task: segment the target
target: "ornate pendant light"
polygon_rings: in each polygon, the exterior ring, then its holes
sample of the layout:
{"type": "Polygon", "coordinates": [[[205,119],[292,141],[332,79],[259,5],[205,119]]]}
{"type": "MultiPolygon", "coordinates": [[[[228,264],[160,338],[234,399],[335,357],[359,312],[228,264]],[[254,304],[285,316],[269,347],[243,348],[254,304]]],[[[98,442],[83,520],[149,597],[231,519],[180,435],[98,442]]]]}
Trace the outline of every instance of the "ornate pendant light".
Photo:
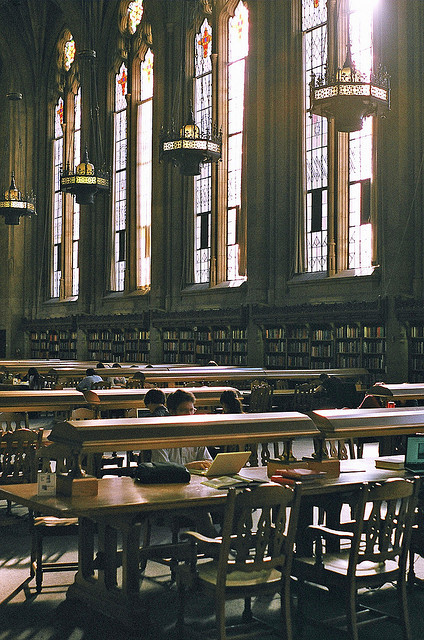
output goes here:
{"type": "MultiPolygon", "coordinates": [[[[167,128],[163,127],[160,138],[160,160],[167,160],[180,169],[181,174],[187,176],[200,175],[202,164],[207,163],[217,162],[221,159],[222,149],[222,134],[215,123],[209,118],[202,118],[200,127],[195,121],[190,101],[186,101],[184,93],[186,64],[185,57],[185,36],[187,25],[187,0],[182,4],[180,35],[181,65],[178,76],[178,85],[174,97],[174,102],[172,111],[171,126],[167,128]],[[184,113],[188,106],[189,115],[186,121],[181,117],[179,126],[175,126],[177,112],[184,113]],[[181,104],[178,103],[178,99],[181,95],[181,104]]],[[[201,52],[201,58],[210,60],[212,38],[210,28],[206,25],[197,43],[201,52]]],[[[208,104],[208,96],[197,96],[197,103],[208,104]]],[[[204,93],[204,84],[200,83],[199,92],[204,93]]]]}
{"type": "Polygon", "coordinates": [[[61,173],[60,182],[61,191],[74,195],[78,204],[85,205],[94,204],[94,196],[100,191],[109,191],[110,185],[110,177],[103,158],[101,131],[99,120],[99,110],[97,86],[97,75],[95,66],[96,56],[96,51],[91,47],[93,39],[91,32],[93,24],[92,0],[84,0],[84,23],[87,28],[86,40],[90,47],[82,51],[77,55],[81,61],[81,79],[83,100],[89,100],[89,110],[91,114],[89,136],[95,156],[95,164],[89,161],[88,149],[86,144],[83,161],[74,168],[68,163],[61,173]]]}
{"type": "Polygon", "coordinates": [[[179,131],[174,128],[162,133],[160,144],[160,157],[170,161],[179,168],[182,175],[191,176],[200,175],[200,165],[209,162],[216,162],[220,160],[222,147],[222,134],[217,132],[216,125],[212,131],[201,131],[199,127],[195,124],[193,114],[190,108],[190,114],[186,124],[181,127],[179,131]]]}
{"type": "MultiPolygon", "coordinates": [[[[11,182],[9,188],[4,191],[3,196],[0,200],[0,215],[4,215],[5,224],[10,225],[18,225],[21,216],[27,216],[36,215],[36,210],[35,195],[32,193],[22,195],[16,185],[15,178],[15,173],[12,169],[11,178],[11,182]]],[[[16,93],[12,92],[7,94],[10,103],[21,101],[23,97],[21,93],[16,93]]],[[[15,119],[11,112],[12,127],[14,131],[15,128],[15,119]]],[[[19,140],[19,148],[21,145],[21,140],[19,140]]],[[[18,127],[19,130],[19,122],[18,127]]]]}
{"type": "Polygon", "coordinates": [[[335,127],[338,132],[354,132],[362,129],[363,118],[372,115],[384,115],[390,108],[390,79],[388,74],[380,67],[376,73],[371,73],[368,80],[365,75],[356,69],[351,56],[350,42],[347,47],[347,55],[343,67],[336,70],[334,74],[327,73],[325,78],[312,76],[310,84],[310,113],[335,120],[335,127]]]}

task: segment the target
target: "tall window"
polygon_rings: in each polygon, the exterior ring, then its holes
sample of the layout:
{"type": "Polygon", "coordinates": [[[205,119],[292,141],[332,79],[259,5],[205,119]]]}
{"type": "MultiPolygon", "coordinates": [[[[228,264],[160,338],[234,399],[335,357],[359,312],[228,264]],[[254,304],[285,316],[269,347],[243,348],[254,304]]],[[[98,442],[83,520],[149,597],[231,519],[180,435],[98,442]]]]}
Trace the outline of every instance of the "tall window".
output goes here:
{"type": "Polygon", "coordinates": [[[327,267],[327,210],[328,194],[327,119],[315,115],[309,116],[309,84],[312,74],[319,76],[324,76],[328,53],[327,30],[327,2],[312,2],[312,0],[303,0],[302,23],[303,27],[305,56],[304,93],[306,101],[305,110],[306,181],[306,219],[307,271],[325,271],[327,267]]]}
{"type": "Polygon", "coordinates": [[[62,237],[63,215],[63,195],[60,189],[60,176],[63,165],[64,143],[62,126],[63,122],[64,108],[63,99],[59,97],[55,107],[53,154],[54,161],[53,168],[53,247],[51,297],[58,298],[60,294],[60,285],[62,274],[62,237]]]}
{"type": "Polygon", "coordinates": [[[126,110],[127,80],[127,70],[124,62],[115,76],[115,98],[114,121],[114,155],[113,178],[113,215],[114,259],[114,276],[112,280],[112,289],[118,291],[124,291],[124,282],[126,262],[126,217],[127,183],[126,175],[127,165],[127,114],[126,110]]]}
{"type": "MultiPolygon", "coordinates": [[[[349,267],[364,275],[372,270],[372,241],[371,208],[372,159],[373,137],[373,117],[368,117],[364,122],[362,130],[349,134],[349,267]]],[[[352,46],[352,56],[358,69],[364,74],[368,81],[372,67],[373,51],[372,41],[373,11],[376,1],[365,3],[360,0],[350,0],[350,38],[352,46]]]]}
{"type": "Polygon", "coordinates": [[[229,19],[228,28],[228,62],[227,73],[228,95],[228,120],[227,124],[228,132],[227,201],[227,279],[233,281],[244,277],[239,274],[239,252],[238,231],[241,203],[242,150],[243,138],[245,67],[245,61],[248,54],[248,10],[241,0],[236,9],[234,16],[229,19]]]}
{"type": "MultiPolygon", "coordinates": [[[[79,244],[80,222],[80,205],[73,198],[72,237],[72,295],[77,297],[79,290],[79,244]]],[[[79,88],[74,100],[74,137],[73,143],[74,151],[74,168],[81,162],[81,88],[79,88]]]]}
{"type": "Polygon", "coordinates": [[[153,98],[153,86],[154,82],[153,69],[154,56],[149,48],[140,66],[140,99],[138,108],[137,139],[137,288],[148,288],[151,282],[150,273],[150,245],[151,223],[152,181],[152,152],[153,98]]]}
{"type": "Polygon", "coordinates": [[[340,43],[350,41],[352,60],[365,79],[369,79],[373,60],[372,36],[373,32],[373,11],[378,0],[337,0],[334,4],[334,14],[328,14],[328,3],[323,0],[302,0],[302,24],[304,47],[305,139],[306,210],[305,214],[306,260],[305,270],[311,272],[328,271],[332,273],[352,268],[358,276],[372,272],[371,187],[372,183],[373,117],[365,118],[362,130],[348,134],[338,133],[328,126],[327,119],[309,113],[309,85],[312,75],[324,78],[326,70],[331,63],[329,51],[335,51],[337,66],[346,55],[346,44],[343,51],[336,50],[340,43]],[[331,182],[331,188],[329,181],[329,170],[334,172],[331,182]],[[335,203],[330,211],[329,205],[330,201],[335,203]],[[330,41],[334,32],[336,41],[330,41]],[[329,28],[330,20],[333,28],[329,28]]]}
{"type": "MultiPolygon", "coordinates": [[[[211,163],[201,164],[201,174],[194,178],[195,241],[195,254],[194,277],[196,283],[208,282],[210,278],[211,238],[211,202],[212,198],[211,169],[211,163]]],[[[212,64],[211,60],[212,46],[212,28],[205,18],[199,32],[195,36],[195,103],[194,115],[195,121],[202,131],[211,131],[212,125],[212,64]]]]}
{"type": "Polygon", "coordinates": [[[50,294],[52,298],[64,299],[77,296],[79,291],[78,245],[79,241],[79,206],[71,195],[64,195],[60,189],[60,178],[62,169],[66,168],[72,171],[79,164],[81,155],[81,90],[78,86],[75,64],[76,46],[73,38],[69,31],[65,31],[57,47],[58,77],[58,90],[60,96],[54,106],[53,161],[52,218],[52,242],[50,294]]]}

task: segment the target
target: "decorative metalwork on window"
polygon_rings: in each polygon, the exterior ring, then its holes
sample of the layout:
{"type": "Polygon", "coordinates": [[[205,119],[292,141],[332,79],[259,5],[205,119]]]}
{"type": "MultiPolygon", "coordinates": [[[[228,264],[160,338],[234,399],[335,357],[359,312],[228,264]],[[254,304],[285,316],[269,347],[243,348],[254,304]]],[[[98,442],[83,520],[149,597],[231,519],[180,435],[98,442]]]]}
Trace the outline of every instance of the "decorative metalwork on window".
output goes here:
{"type": "Polygon", "coordinates": [[[112,288],[117,291],[123,291],[126,262],[126,248],[125,243],[126,221],[127,183],[126,177],[127,161],[127,115],[126,111],[127,79],[127,70],[123,62],[115,78],[115,102],[114,125],[114,187],[113,191],[114,247],[114,282],[112,282],[112,288]]]}
{"type": "Polygon", "coordinates": [[[151,281],[151,259],[150,248],[151,226],[152,182],[152,147],[153,125],[153,98],[154,76],[153,70],[154,58],[152,51],[148,49],[143,60],[140,65],[140,103],[138,107],[137,138],[137,288],[149,288],[151,281]]]}
{"type": "Polygon", "coordinates": [[[75,42],[72,36],[68,40],[64,45],[64,53],[63,51],[64,59],[64,66],[67,72],[70,68],[75,59],[76,51],[76,47],[75,42]]]}
{"type": "Polygon", "coordinates": [[[327,270],[327,220],[328,178],[327,119],[313,114],[309,117],[309,84],[313,74],[322,74],[325,68],[328,47],[327,38],[327,14],[325,2],[317,3],[310,0],[302,0],[302,24],[305,59],[304,78],[305,114],[306,188],[306,268],[308,272],[323,271],[327,270]]]}
{"type": "MultiPolygon", "coordinates": [[[[204,163],[200,169],[200,175],[194,177],[194,213],[195,221],[194,282],[199,283],[210,281],[211,235],[211,211],[212,171],[210,163],[204,163]]],[[[212,29],[206,18],[195,36],[195,95],[194,120],[202,131],[211,131],[212,123],[212,63],[211,59],[212,47],[212,29]]]]}
{"type": "Polygon", "coordinates": [[[64,148],[63,139],[63,99],[59,98],[55,106],[54,136],[53,147],[53,183],[54,187],[53,198],[53,239],[52,270],[52,276],[51,297],[58,298],[60,294],[60,283],[62,275],[61,259],[62,251],[62,227],[63,223],[62,194],[60,187],[60,175],[63,164],[63,152],[64,148]]]}
{"type": "Polygon", "coordinates": [[[128,10],[128,28],[131,34],[135,34],[136,30],[142,19],[144,10],[143,5],[143,0],[135,0],[129,3],[128,10]]]}
{"type": "Polygon", "coordinates": [[[227,70],[228,88],[228,153],[227,176],[227,280],[245,279],[245,276],[239,274],[239,249],[237,229],[237,225],[241,204],[242,149],[243,137],[244,110],[245,70],[245,60],[249,50],[248,35],[248,10],[241,0],[236,8],[234,16],[229,19],[228,26],[228,66],[227,70]]]}
{"type": "MultiPolygon", "coordinates": [[[[76,201],[76,199],[72,198],[73,211],[72,220],[72,296],[78,296],[79,290],[79,245],[80,223],[80,206],[76,201]]],[[[81,161],[81,88],[79,88],[74,99],[74,131],[73,135],[74,141],[74,167],[77,167],[81,161]]]]}

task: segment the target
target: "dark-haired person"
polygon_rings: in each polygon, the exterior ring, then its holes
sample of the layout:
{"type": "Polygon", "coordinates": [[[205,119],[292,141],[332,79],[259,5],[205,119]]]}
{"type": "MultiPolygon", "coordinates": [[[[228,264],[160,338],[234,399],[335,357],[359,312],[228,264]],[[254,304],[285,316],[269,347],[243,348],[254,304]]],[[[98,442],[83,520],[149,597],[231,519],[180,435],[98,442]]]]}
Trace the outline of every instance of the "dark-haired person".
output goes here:
{"type": "Polygon", "coordinates": [[[223,413],[243,413],[243,408],[240,400],[237,396],[235,391],[230,389],[223,392],[220,397],[220,403],[223,409],[223,413]]]}
{"type": "Polygon", "coordinates": [[[166,401],[166,397],[164,393],[161,389],[153,388],[146,393],[144,400],[144,404],[149,411],[151,417],[161,417],[170,415],[168,410],[165,405],[166,401]]]}
{"type": "MultiPolygon", "coordinates": [[[[184,465],[189,469],[207,469],[211,464],[212,459],[210,454],[206,447],[183,447],[179,448],[152,450],[152,462],[172,462],[184,465]]],[[[183,390],[179,389],[168,396],[167,403],[168,412],[171,416],[194,415],[195,411],[195,398],[193,394],[183,390]]]]}
{"type": "Polygon", "coordinates": [[[29,389],[34,390],[40,390],[45,388],[46,382],[44,377],[39,374],[38,370],[34,367],[30,367],[26,375],[22,379],[22,381],[29,381],[29,389]]]}
{"type": "Polygon", "coordinates": [[[78,391],[91,390],[94,384],[98,383],[103,381],[102,377],[96,374],[95,368],[88,368],[86,371],[86,375],[81,381],[77,383],[76,388],[78,391]]]}

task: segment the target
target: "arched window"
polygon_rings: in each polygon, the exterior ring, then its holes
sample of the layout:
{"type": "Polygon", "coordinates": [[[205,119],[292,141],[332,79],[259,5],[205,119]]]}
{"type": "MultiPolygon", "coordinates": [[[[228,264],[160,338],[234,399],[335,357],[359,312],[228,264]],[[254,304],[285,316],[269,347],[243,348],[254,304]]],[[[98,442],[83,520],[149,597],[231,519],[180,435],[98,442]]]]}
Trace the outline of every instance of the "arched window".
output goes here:
{"type": "Polygon", "coordinates": [[[331,275],[352,269],[356,275],[366,275],[373,271],[373,232],[372,221],[373,197],[373,147],[375,141],[373,116],[365,118],[362,130],[351,133],[338,133],[332,123],[325,118],[309,113],[309,83],[313,74],[318,77],[324,77],[329,64],[334,63],[340,68],[346,56],[346,44],[350,42],[353,63],[365,78],[369,78],[373,63],[373,16],[376,0],[335,0],[330,3],[323,0],[302,0],[302,25],[304,49],[305,139],[305,237],[306,257],[304,269],[308,272],[326,272],[331,275]]]}
{"type": "Polygon", "coordinates": [[[237,280],[245,277],[240,273],[239,262],[239,227],[242,202],[241,193],[244,108],[245,70],[245,64],[248,53],[248,9],[241,0],[236,8],[234,16],[229,19],[228,26],[228,60],[227,73],[228,95],[227,142],[227,247],[227,280],[237,280]]]}
{"type": "Polygon", "coordinates": [[[127,191],[127,113],[126,109],[127,81],[127,68],[123,62],[118,72],[115,76],[114,132],[113,191],[113,252],[114,258],[113,267],[112,290],[123,291],[124,285],[126,262],[126,223],[127,191]]]}
{"type": "Polygon", "coordinates": [[[58,298],[60,294],[60,285],[62,274],[62,238],[63,216],[63,195],[60,189],[60,176],[63,165],[64,142],[63,129],[63,113],[64,107],[62,98],[59,98],[55,106],[54,132],[53,151],[53,237],[52,276],[51,297],[58,298]]]}
{"type": "MultiPolygon", "coordinates": [[[[209,282],[210,278],[211,243],[211,216],[212,182],[211,163],[206,163],[201,166],[201,174],[194,178],[195,240],[194,255],[194,278],[196,283],[209,282]]],[[[202,24],[199,31],[195,36],[195,46],[194,119],[202,131],[211,131],[212,127],[212,28],[206,18],[202,24]]]]}
{"type": "Polygon", "coordinates": [[[153,115],[153,91],[154,81],[153,68],[154,56],[149,47],[140,66],[140,93],[137,114],[137,178],[136,182],[137,194],[137,288],[149,288],[151,280],[150,275],[151,266],[150,261],[151,208],[152,198],[152,137],[153,115]]]}
{"type": "Polygon", "coordinates": [[[62,299],[78,296],[79,288],[78,248],[79,240],[79,206],[71,195],[65,195],[60,190],[60,177],[63,167],[73,168],[79,163],[81,155],[81,90],[78,86],[75,64],[76,50],[75,42],[69,31],[65,31],[57,46],[57,82],[60,95],[54,106],[52,215],[52,245],[50,297],[62,299]]]}

